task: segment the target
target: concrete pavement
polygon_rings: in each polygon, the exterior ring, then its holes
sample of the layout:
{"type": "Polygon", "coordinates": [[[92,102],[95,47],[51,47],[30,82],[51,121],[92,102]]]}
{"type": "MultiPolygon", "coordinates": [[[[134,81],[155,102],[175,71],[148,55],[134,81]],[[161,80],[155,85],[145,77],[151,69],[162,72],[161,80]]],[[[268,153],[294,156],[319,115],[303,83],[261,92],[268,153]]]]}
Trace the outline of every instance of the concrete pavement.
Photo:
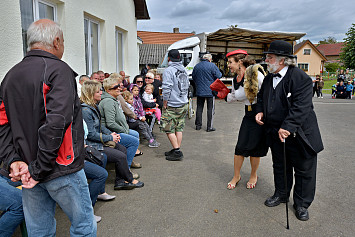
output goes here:
{"type": "MultiPolygon", "coordinates": [[[[164,133],[159,133],[158,126],[154,127],[157,139],[162,145],[158,148],[147,148],[145,141],[140,147],[145,154],[135,159],[143,165],[143,169],[133,170],[141,175],[141,179],[145,184],[144,188],[127,191],[113,191],[114,173],[113,166],[109,166],[109,177],[105,188],[108,193],[117,196],[115,200],[108,202],[98,201],[95,207],[95,214],[101,216],[102,220],[98,225],[98,236],[250,236],[354,236],[355,231],[354,184],[355,175],[353,161],[355,149],[354,143],[355,131],[354,121],[355,115],[355,100],[332,100],[328,94],[324,99],[313,98],[325,148],[318,156],[317,188],[315,200],[309,209],[311,220],[303,222],[296,219],[292,206],[293,202],[291,197],[289,205],[290,230],[286,230],[285,204],[270,208],[262,203],[274,192],[271,157],[270,152],[262,159],[258,173],[259,177],[256,189],[250,190],[245,188],[250,172],[250,164],[247,158],[241,170],[242,180],[234,190],[227,190],[226,187],[233,175],[233,157],[238,131],[244,112],[244,106],[239,102],[228,104],[221,100],[216,100],[216,113],[214,125],[217,131],[209,133],[205,132],[206,116],[202,116],[204,125],[200,131],[195,131],[194,118],[186,121],[182,149],[185,159],[181,162],[165,161],[164,152],[172,149],[164,133]]],[[[57,236],[68,236],[70,224],[64,213],[58,207],[57,212],[57,236]]]]}

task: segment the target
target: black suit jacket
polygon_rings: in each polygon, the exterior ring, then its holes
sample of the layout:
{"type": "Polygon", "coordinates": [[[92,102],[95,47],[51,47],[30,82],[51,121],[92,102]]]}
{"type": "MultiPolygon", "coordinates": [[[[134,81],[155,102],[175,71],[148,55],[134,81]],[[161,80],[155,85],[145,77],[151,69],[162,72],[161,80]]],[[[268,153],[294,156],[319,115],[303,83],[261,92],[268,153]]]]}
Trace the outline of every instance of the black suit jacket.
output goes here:
{"type": "MultiPolygon", "coordinates": [[[[287,103],[283,103],[288,112],[284,115],[283,122],[279,127],[288,131],[297,137],[301,144],[301,146],[304,150],[306,156],[313,156],[324,149],[317,121],[316,115],[313,109],[312,97],[313,90],[312,81],[310,77],[300,69],[296,67],[289,66],[288,70],[283,79],[283,92],[281,96],[281,100],[287,103]]],[[[272,74],[268,74],[265,78],[257,97],[258,103],[257,101],[256,113],[263,112],[266,121],[265,126],[268,126],[267,119],[267,111],[269,100],[270,89],[273,85],[273,79],[272,74]]]]}

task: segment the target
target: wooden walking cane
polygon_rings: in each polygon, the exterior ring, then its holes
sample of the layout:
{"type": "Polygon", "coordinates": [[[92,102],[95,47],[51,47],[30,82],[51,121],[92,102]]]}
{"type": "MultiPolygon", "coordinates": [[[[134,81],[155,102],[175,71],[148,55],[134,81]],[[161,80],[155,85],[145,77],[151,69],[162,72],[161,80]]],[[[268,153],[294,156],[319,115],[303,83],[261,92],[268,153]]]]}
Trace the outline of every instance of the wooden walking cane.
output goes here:
{"type": "Polygon", "coordinates": [[[287,224],[286,228],[289,229],[289,224],[288,207],[288,199],[287,195],[288,191],[287,186],[287,177],[286,160],[286,152],[285,139],[283,139],[283,143],[284,159],[284,178],[285,186],[286,202],[286,212],[287,224]]]}

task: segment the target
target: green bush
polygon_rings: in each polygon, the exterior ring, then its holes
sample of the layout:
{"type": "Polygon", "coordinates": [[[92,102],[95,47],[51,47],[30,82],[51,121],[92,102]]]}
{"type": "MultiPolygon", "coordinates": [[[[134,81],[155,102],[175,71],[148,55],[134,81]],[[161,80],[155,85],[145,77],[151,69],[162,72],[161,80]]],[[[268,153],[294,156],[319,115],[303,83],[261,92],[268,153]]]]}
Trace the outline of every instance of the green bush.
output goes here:
{"type": "Polygon", "coordinates": [[[325,68],[328,72],[333,73],[331,72],[335,73],[340,66],[338,63],[329,63],[325,65],[325,68]]]}

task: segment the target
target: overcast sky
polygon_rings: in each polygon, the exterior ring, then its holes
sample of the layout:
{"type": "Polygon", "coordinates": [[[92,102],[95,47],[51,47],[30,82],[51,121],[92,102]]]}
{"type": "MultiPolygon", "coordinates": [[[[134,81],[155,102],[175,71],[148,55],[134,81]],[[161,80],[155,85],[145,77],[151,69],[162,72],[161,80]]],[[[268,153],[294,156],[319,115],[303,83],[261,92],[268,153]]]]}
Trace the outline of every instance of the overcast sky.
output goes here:
{"type": "Polygon", "coordinates": [[[314,44],[329,36],[335,37],[339,41],[343,41],[345,34],[355,21],[355,0],[298,0],[292,1],[282,0],[146,0],[149,13],[151,20],[138,20],[138,30],[164,32],[172,32],[174,27],[180,28],[180,33],[189,33],[193,31],[197,33],[206,32],[213,32],[223,28],[227,28],[231,25],[236,25],[240,28],[252,29],[256,30],[265,31],[300,32],[307,34],[301,40],[310,39],[314,44]]]}

